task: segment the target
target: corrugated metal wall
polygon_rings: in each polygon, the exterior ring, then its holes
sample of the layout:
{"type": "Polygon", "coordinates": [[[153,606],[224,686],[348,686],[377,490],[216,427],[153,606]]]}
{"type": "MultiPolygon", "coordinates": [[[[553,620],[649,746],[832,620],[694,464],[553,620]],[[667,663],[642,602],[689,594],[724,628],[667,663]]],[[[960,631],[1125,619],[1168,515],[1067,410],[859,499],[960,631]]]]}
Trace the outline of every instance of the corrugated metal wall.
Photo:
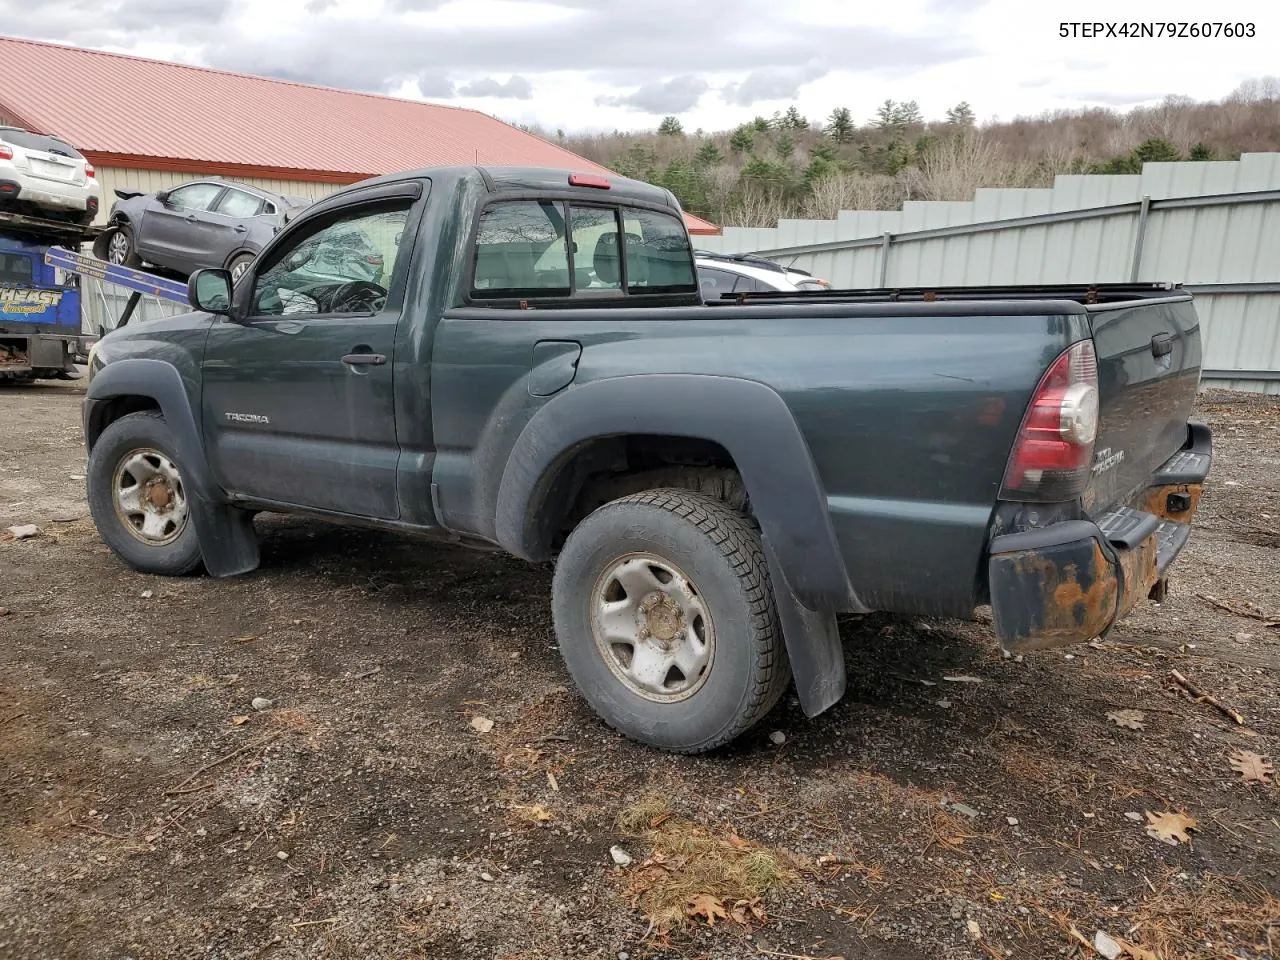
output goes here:
{"type": "Polygon", "coordinates": [[[1147,163],[1139,176],[1058,176],[1052,189],[979,189],[971,202],[907,201],[900,211],[844,211],[833,221],[781,221],[777,228],[726,228],[720,237],[698,237],[697,246],[723,252],[758,252],[811,271],[840,287],[1166,281],[1194,286],[1204,336],[1206,383],[1280,393],[1280,154],[1246,154],[1237,162],[1147,163]],[[1143,197],[1151,201],[1144,216],[1143,197]],[[1189,198],[1217,198],[1207,203],[1189,198]]]}

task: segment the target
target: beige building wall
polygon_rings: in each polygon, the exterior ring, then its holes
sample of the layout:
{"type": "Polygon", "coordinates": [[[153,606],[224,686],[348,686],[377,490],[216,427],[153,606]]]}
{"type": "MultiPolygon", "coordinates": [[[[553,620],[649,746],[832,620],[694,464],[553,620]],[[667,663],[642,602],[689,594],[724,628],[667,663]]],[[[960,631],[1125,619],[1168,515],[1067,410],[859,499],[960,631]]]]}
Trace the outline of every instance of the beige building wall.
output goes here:
{"type": "MultiPolygon", "coordinates": [[[[116,201],[113,190],[118,189],[147,193],[176,186],[182,183],[204,178],[203,174],[133,168],[101,167],[96,170],[96,176],[102,188],[102,206],[96,222],[105,223],[112,204],[116,201]]],[[[300,197],[311,200],[317,200],[339,189],[340,185],[307,181],[290,181],[274,179],[218,177],[222,179],[235,180],[274,193],[300,197]]]]}

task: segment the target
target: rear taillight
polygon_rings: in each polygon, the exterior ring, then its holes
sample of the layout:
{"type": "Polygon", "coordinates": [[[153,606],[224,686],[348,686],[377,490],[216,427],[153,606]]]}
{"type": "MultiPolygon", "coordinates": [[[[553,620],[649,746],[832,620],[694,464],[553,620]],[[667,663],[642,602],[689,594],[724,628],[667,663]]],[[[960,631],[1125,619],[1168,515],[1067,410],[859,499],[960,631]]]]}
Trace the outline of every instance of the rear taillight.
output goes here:
{"type": "Polygon", "coordinates": [[[4,143],[0,143],[0,159],[7,160],[13,159],[14,154],[12,148],[4,143]]]}
{"type": "Polygon", "coordinates": [[[1084,340],[1075,344],[1057,358],[1041,380],[1023,420],[1004,478],[1001,499],[1009,500],[1053,502],[1074,499],[1084,491],[1090,474],[1090,462],[1098,425],[1099,407],[1096,359],[1092,340],[1084,340]]]}
{"type": "Polygon", "coordinates": [[[95,169],[91,163],[86,163],[85,167],[85,171],[86,177],[91,178],[95,178],[96,174],[95,169]]]}

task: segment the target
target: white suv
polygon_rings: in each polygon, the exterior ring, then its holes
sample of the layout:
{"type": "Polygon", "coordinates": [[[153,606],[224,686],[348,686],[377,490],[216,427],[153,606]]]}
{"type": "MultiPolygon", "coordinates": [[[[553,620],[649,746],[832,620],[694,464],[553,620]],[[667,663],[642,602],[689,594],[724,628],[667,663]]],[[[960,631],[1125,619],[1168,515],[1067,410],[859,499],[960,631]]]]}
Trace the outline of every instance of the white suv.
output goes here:
{"type": "Polygon", "coordinates": [[[797,268],[785,267],[764,258],[747,254],[723,254],[695,250],[695,262],[704,303],[719,302],[725,294],[776,291],[792,292],[810,290],[823,290],[829,288],[829,283],[797,268]]]}
{"type": "Polygon", "coordinates": [[[32,133],[18,127],[0,126],[0,210],[10,210],[39,217],[52,217],[88,225],[96,218],[101,202],[101,189],[96,179],[94,167],[73,147],[56,136],[32,133]]]}

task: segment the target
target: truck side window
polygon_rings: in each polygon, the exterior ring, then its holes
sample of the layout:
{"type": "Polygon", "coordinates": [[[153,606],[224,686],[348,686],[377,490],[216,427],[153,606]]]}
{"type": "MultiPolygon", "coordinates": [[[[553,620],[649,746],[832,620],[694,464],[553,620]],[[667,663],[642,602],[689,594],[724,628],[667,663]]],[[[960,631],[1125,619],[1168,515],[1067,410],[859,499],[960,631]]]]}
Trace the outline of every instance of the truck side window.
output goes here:
{"type": "Polygon", "coordinates": [[[563,207],[559,202],[530,200],[493,203],[480,214],[474,257],[472,298],[505,298],[528,295],[568,295],[570,291],[568,250],[563,207]]]}
{"type": "Polygon", "coordinates": [[[295,243],[275,252],[255,278],[251,313],[256,316],[302,315],[311,316],[370,314],[383,308],[401,250],[399,243],[412,202],[407,200],[353,212],[297,239],[295,243]]]}
{"type": "Polygon", "coordinates": [[[677,293],[698,291],[692,254],[684,224],[675,216],[644,209],[623,209],[628,293],[677,293]]]}

